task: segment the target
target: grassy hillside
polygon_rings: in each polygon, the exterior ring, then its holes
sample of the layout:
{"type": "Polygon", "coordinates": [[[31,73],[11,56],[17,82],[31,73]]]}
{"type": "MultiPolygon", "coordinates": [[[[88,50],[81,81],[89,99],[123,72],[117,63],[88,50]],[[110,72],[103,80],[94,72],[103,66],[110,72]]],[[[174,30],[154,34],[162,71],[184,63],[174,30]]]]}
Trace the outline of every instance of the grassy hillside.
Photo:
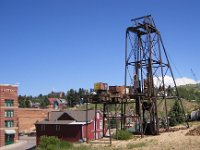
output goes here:
{"type": "Polygon", "coordinates": [[[200,102],[200,84],[190,84],[186,85],[183,85],[178,87],[178,92],[179,90],[180,97],[190,101],[194,101],[194,100],[198,102],[200,102]]]}

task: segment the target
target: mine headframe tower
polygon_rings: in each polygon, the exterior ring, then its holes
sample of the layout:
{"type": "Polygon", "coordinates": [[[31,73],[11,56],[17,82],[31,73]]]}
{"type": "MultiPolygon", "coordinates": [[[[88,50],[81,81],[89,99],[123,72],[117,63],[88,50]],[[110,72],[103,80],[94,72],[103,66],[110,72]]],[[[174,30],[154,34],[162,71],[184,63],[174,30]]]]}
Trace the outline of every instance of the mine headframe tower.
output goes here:
{"type": "MultiPolygon", "coordinates": [[[[127,28],[126,32],[125,47],[125,86],[130,86],[130,91],[126,95],[127,100],[135,100],[135,113],[138,117],[140,125],[139,126],[139,132],[142,134],[151,134],[155,135],[159,134],[159,122],[160,118],[158,115],[157,105],[158,101],[163,101],[164,105],[164,117],[166,128],[167,130],[169,127],[169,123],[167,105],[167,100],[173,98],[181,103],[180,104],[183,111],[183,116],[186,118],[181,99],[180,100],[173,73],[160,33],[156,27],[153,19],[150,15],[130,20],[133,22],[133,25],[127,28]],[[166,84],[164,79],[168,78],[171,77],[173,81],[172,80],[171,86],[173,86],[173,92],[170,93],[167,89],[169,87],[166,84]]],[[[126,109],[124,102],[124,113],[126,109]]]]}

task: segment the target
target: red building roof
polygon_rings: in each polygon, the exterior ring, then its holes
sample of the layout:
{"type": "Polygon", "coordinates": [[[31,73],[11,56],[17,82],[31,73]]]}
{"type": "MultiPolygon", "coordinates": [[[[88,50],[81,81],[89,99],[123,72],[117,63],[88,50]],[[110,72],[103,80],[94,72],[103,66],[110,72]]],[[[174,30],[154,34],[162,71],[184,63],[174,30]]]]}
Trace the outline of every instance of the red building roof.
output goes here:
{"type": "MultiPolygon", "coordinates": [[[[77,122],[86,122],[86,111],[84,110],[67,110],[65,111],[55,111],[49,112],[48,119],[43,120],[43,121],[38,122],[35,124],[61,124],[59,123],[64,124],[69,124],[74,121],[77,122]]],[[[95,111],[93,110],[88,110],[88,122],[90,122],[94,119],[95,115],[95,111]]],[[[97,112],[99,112],[98,110],[97,112]]]]}
{"type": "Polygon", "coordinates": [[[51,105],[53,105],[55,101],[60,100],[57,98],[48,98],[48,102],[49,101],[51,105]]]}

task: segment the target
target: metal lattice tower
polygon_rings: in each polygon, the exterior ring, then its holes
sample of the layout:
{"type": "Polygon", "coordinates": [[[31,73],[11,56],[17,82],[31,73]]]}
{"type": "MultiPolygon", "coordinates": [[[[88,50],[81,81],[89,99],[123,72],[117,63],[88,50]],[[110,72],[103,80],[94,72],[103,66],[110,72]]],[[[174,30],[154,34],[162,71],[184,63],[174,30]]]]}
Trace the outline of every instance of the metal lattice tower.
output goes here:
{"type": "MultiPolygon", "coordinates": [[[[169,125],[167,105],[167,99],[173,99],[179,101],[185,118],[185,113],[183,107],[176,85],[174,77],[167,54],[159,31],[158,31],[154,22],[153,18],[149,15],[131,20],[133,25],[127,28],[126,33],[125,56],[125,86],[130,86],[130,92],[126,95],[127,99],[131,99],[135,100],[135,112],[139,119],[140,126],[138,131],[142,134],[146,133],[155,135],[159,133],[159,122],[157,106],[160,101],[163,101],[164,105],[164,117],[163,117],[166,122],[166,129],[168,129],[169,125]],[[167,78],[172,79],[170,84],[173,88],[173,92],[168,89],[169,83],[165,83],[167,78]]],[[[126,108],[124,106],[124,114],[126,108]]],[[[126,101],[123,105],[125,106],[126,101]]]]}

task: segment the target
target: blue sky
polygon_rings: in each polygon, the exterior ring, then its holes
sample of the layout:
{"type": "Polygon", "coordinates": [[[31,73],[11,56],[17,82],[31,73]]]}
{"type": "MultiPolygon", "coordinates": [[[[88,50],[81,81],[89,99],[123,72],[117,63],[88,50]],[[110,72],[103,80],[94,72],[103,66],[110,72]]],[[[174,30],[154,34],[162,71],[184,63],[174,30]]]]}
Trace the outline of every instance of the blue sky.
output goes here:
{"type": "MultiPolygon", "coordinates": [[[[190,70],[191,67],[200,81],[199,58],[200,54],[199,49],[200,18],[199,1],[177,0],[168,0],[164,1],[154,0],[142,0],[138,1],[130,0],[52,0],[0,0],[0,46],[1,56],[0,62],[1,66],[0,83],[8,83],[12,84],[19,83],[19,94],[33,95],[46,94],[52,90],[65,92],[71,88],[77,89],[81,87],[88,89],[93,87],[94,82],[102,81],[112,85],[122,85],[124,81],[124,60],[125,32],[126,28],[131,25],[130,19],[150,14],[153,16],[158,29],[160,30],[165,46],[169,54],[171,59],[180,72],[182,77],[193,78],[190,70]]],[[[176,78],[180,78],[180,76],[172,64],[174,72],[176,78]]]]}

